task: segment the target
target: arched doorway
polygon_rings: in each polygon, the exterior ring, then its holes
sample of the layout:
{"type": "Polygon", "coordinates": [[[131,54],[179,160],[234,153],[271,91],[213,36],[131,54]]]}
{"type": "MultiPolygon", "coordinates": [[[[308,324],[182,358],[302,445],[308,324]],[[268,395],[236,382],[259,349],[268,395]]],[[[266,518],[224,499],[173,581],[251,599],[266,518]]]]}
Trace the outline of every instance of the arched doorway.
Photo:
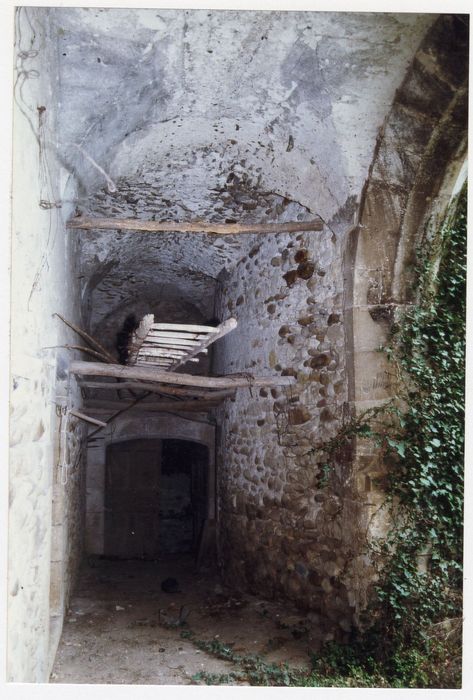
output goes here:
{"type": "Polygon", "coordinates": [[[110,444],[106,451],[105,490],[104,497],[105,514],[104,523],[104,555],[128,559],[154,560],[182,554],[196,554],[203,525],[207,516],[208,468],[208,448],[196,442],[177,439],[167,439],[139,438],[110,444]]]}

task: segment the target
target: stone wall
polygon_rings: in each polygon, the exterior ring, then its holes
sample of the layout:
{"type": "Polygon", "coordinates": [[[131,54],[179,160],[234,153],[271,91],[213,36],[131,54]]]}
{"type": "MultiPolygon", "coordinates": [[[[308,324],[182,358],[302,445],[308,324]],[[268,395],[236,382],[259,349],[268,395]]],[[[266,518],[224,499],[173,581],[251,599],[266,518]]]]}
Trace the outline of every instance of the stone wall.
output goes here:
{"type": "Polygon", "coordinates": [[[289,374],[297,377],[297,384],[287,390],[242,390],[219,411],[220,430],[218,478],[221,564],[228,580],[250,589],[289,598],[311,612],[310,618],[329,639],[347,640],[369,600],[374,573],[365,545],[368,539],[382,535],[389,523],[381,506],[385,495],[375,481],[388,469],[373,441],[357,440],[335,453],[332,471],[325,475],[317,458],[317,447],[331,439],[347,419],[388,400],[395,394],[386,360],[378,349],[385,343],[398,307],[409,300],[415,251],[430,217],[441,217],[464,160],[466,135],[465,84],[467,29],[463,18],[444,16],[427,33],[400,88],[381,128],[359,204],[352,199],[331,218],[323,232],[267,238],[257,243],[226,277],[221,276],[217,307],[218,317],[237,316],[239,327],[218,345],[214,368],[219,373],[289,374]]]}
{"type": "Polygon", "coordinates": [[[289,598],[308,609],[330,637],[344,638],[350,631],[360,593],[357,572],[361,556],[357,523],[359,506],[353,499],[350,477],[350,455],[340,462],[327,488],[323,488],[323,475],[312,448],[333,437],[349,415],[344,318],[344,280],[343,255],[349,222],[339,219],[321,232],[262,238],[222,284],[218,304],[218,316],[236,315],[239,326],[233,333],[218,343],[214,368],[217,373],[247,372],[254,375],[295,376],[298,383],[286,389],[239,389],[235,401],[227,401],[219,416],[222,425],[219,449],[219,494],[220,554],[227,579],[254,590],[289,598]]]}
{"type": "Polygon", "coordinates": [[[44,11],[21,7],[16,14],[16,54],[18,71],[15,95],[14,124],[11,342],[9,567],[8,582],[8,680],[18,682],[45,682],[48,677],[50,659],[54,654],[62,623],[62,617],[77,567],[82,545],[81,508],[83,473],[79,448],[83,429],[76,419],[70,420],[61,445],[62,459],[69,464],[67,484],[61,484],[61,474],[57,467],[59,459],[59,419],[56,415],[56,403],[68,407],[80,405],[80,396],[74,386],[68,384],[66,371],[71,352],[57,346],[77,342],[77,338],[52,314],[57,311],[78,324],[78,293],[76,276],[77,246],[65,235],[64,221],[73,208],[64,201],[73,197],[66,173],[55,158],[57,90],[54,43],[44,11]]]}

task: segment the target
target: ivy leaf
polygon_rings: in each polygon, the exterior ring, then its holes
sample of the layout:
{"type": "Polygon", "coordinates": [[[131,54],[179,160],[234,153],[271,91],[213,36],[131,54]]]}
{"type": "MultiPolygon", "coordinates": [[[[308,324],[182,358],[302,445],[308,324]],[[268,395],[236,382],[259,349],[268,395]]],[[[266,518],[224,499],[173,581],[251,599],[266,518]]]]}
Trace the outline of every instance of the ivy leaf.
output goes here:
{"type": "Polygon", "coordinates": [[[389,446],[396,450],[397,453],[403,458],[405,457],[406,443],[401,441],[395,440],[391,438],[388,437],[387,440],[389,446]]]}

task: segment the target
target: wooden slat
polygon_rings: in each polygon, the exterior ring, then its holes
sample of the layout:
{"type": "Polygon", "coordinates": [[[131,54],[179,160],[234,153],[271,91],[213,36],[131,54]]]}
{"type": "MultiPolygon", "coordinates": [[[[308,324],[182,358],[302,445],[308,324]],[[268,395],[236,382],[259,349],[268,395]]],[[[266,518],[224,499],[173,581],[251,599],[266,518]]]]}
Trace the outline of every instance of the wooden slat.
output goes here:
{"type": "Polygon", "coordinates": [[[152,325],[152,330],[171,331],[180,331],[200,333],[213,333],[217,332],[217,327],[211,326],[200,325],[192,324],[180,324],[160,323],[156,323],[152,325]]]}
{"type": "MultiPolygon", "coordinates": [[[[139,357],[143,356],[170,357],[180,358],[189,355],[189,349],[181,348],[171,348],[162,346],[156,347],[149,345],[140,349],[139,357]]],[[[209,350],[205,349],[198,349],[199,353],[207,354],[209,350]]]]}
{"type": "MultiPolygon", "coordinates": [[[[207,339],[203,340],[200,346],[189,353],[189,358],[192,358],[196,356],[210,345],[233,330],[237,327],[237,320],[234,318],[229,318],[217,327],[216,332],[208,335],[207,339]]],[[[178,360],[172,365],[171,369],[174,370],[184,363],[189,360],[178,360]]]]}
{"type": "Polygon", "coordinates": [[[146,356],[163,357],[170,357],[179,358],[187,355],[187,350],[180,350],[162,347],[158,348],[150,346],[146,346],[141,349],[138,357],[146,356]]]}
{"type": "Polygon", "coordinates": [[[273,234],[281,232],[316,231],[323,231],[323,221],[319,218],[310,221],[300,222],[288,222],[264,224],[223,224],[199,221],[187,222],[160,222],[136,219],[79,216],[69,220],[66,228],[73,229],[95,229],[141,231],[159,233],[163,232],[182,233],[204,233],[222,235],[255,234],[273,234]]]}
{"type": "Polygon", "coordinates": [[[133,366],[156,367],[160,367],[164,369],[169,369],[173,362],[172,358],[168,361],[161,359],[155,359],[155,361],[149,361],[144,358],[140,358],[133,366]]]}
{"type": "Polygon", "coordinates": [[[190,348],[200,345],[199,341],[190,340],[174,339],[172,341],[168,339],[152,337],[153,338],[144,342],[143,347],[151,346],[152,347],[172,347],[177,349],[190,348]]]}
{"type": "Polygon", "coordinates": [[[182,345],[194,345],[207,338],[207,333],[159,333],[161,332],[154,333],[152,330],[148,335],[146,342],[176,343],[180,343],[182,345]]]}
{"type": "Polygon", "coordinates": [[[167,384],[171,384],[183,386],[191,386],[222,389],[236,387],[246,387],[285,386],[295,384],[297,380],[292,376],[267,377],[235,376],[213,377],[196,376],[180,373],[163,371],[150,367],[130,367],[117,364],[115,365],[95,362],[73,361],[70,365],[70,372],[75,375],[88,376],[104,376],[151,381],[167,384]]]}

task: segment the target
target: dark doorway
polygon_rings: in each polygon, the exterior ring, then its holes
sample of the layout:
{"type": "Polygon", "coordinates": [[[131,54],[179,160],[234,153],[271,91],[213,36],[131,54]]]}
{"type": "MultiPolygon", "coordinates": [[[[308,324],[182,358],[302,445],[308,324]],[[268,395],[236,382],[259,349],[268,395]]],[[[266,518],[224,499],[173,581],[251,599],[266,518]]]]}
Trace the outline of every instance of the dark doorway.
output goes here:
{"type": "Polygon", "coordinates": [[[127,559],[160,559],[175,555],[197,553],[204,522],[207,516],[208,464],[208,448],[195,442],[170,439],[139,439],[117,443],[108,447],[106,461],[105,504],[105,555],[127,559]]]}

